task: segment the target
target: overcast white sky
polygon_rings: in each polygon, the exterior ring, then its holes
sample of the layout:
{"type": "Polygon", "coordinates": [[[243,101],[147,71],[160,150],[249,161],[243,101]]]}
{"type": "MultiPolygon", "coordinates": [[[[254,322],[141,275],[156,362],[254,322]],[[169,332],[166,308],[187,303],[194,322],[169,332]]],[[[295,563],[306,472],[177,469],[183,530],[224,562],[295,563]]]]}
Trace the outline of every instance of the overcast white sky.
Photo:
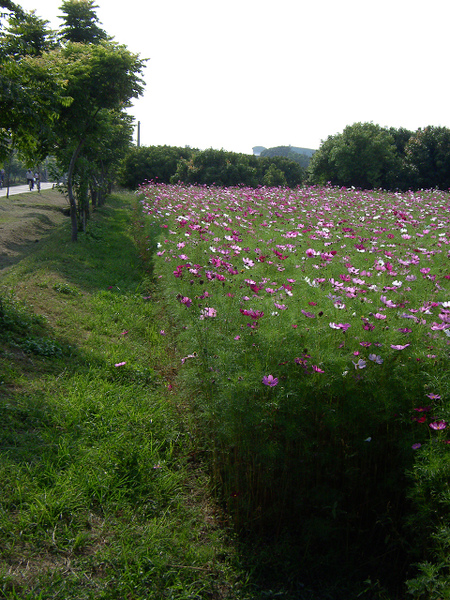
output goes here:
{"type": "MultiPolygon", "coordinates": [[[[429,125],[450,126],[448,63],[449,59],[448,28],[450,17],[450,0],[187,0],[96,0],[97,14],[105,31],[141,57],[150,59],[145,70],[146,89],[143,97],[136,101],[131,112],[140,123],[141,145],[171,145],[221,149],[252,154],[252,146],[290,145],[317,149],[322,141],[356,121],[371,121],[382,126],[405,127],[412,130],[429,125]]],[[[14,0],[26,10],[36,9],[36,14],[58,28],[61,0],[14,0]]]]}

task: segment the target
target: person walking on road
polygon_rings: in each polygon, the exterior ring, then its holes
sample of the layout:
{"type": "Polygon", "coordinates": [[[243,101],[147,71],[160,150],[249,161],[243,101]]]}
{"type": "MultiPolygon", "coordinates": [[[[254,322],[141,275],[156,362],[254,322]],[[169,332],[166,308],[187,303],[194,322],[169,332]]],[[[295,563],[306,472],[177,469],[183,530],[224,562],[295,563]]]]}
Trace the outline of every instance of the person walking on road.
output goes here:
{"type": "Polygon", "coordinates": [[[30,169],[28,169],[26,174],[27,180],[27,182],[29,186],[30,192],[34,187],[34,175],[32,170],[30,169]]]}

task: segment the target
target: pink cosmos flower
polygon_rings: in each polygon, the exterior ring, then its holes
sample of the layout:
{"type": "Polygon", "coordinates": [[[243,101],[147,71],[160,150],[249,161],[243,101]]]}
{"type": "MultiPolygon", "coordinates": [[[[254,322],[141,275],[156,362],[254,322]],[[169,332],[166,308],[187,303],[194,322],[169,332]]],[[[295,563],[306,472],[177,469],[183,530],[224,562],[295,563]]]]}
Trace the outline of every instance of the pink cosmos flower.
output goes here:
{"type": "Polygon", "coordinates": [[[410,344],[407,344],[403,345],[391,345],[391,348],[397,350],[403,350],[409,346],[410,346],[410,344]]]}
{"type": "Polygon", "coordinates": [[[181,297],[179,301],[183,304],[187,306],[188,307],[190,307],[192,303],[192,300],[188,297],[181,297]]]}
{"type": "Polygon", "coordinates": [[[200,316],[200,320],[204,320],[206,318],[212,318],[217,316],[217,312],[216,309],[209,307],[205,307],[201,312],[200,316]]]}
{"type": "Polygon", "coordinates": [[[433,393],[429,393],[431,394],[427,394],[427,397],[433,400],[436,400],[441,398],[441,396],[433,393]]]}
{"type": "Polygon", "coordinates": [[[429,424],[429,427],[433,429],[434,430],[442,430],[446,428],[447,424],[444,420],[440,420],[442,421],[436,421],[429,424]]]}
{"type": "Polygon", "coordinates": [[[386,296],[380,296],[380,300],[387,306],[393,308],[394,308],[397,306],[393,301],[389,300],[388,300],[386,296]]]}
{"type": "Polygon", "coordinates": [[[332,329],[342,329],[343,331],[347,331],[347,330],[350,326],[350,324],[346,323],[348,324],[339,323],[337,324],[333,322],[330,322],[329,325],[332,329]]]}
{"type": "Polygon", "coordinates": [[[320,373],[324,373],[324,371],[317,366],[316,365],[312,365],[312,368],[315,372],[320,373]]]}
{"type": "Polygon", "coordinates": [[[276,386],[278,383],[278,378],[273,377],[271,374],[267,376],[263,376],[262,383],[267,386],[272,387],[276,386]]]}
{"type": "Polygon", "coordinates": [[[286,310],[288,307],[287,306],[283,304],[279,304],[275,302],[274,304],[277,309],[282,310],[286,310]]]}
{"type": "Polygon", "coordinates": [[[117,363],[113,366],[117,367],[120,367],[125,365],[127,363],[124,361],[122,362],[117,363]]]}
{"type": "Polygon", "coordinates": [[[249,316],[254,320],[261,318],[264,314],[264,312],[250,309],[240,309],[241,314],[246,315],[244,316],[249,316]]]}
{"type": "Polygon", "coordinates": [[[373,314],[374,317],[380,320],[382,320],[386,319],[386,315],[380,313],[377,313],[373,314]]]}
{"type": "Polygon", "coordinates": [[[421,444],[420,443],[416,443],[412,445],[412,449],[414,449],[415,450],[420,448],[421,446],[421,444]]]}

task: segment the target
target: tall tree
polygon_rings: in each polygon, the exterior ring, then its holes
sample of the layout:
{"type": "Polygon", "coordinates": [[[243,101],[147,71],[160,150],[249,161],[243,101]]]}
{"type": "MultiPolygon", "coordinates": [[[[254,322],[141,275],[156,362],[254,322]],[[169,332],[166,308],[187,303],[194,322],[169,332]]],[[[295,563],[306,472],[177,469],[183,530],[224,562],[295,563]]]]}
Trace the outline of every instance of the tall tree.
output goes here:
{"type": "Polygon", "coordinates": [[[38,17],[34,10],[30,12],[18,13],[12,13],[9,18],[8,25],[5,31],[0,34],[0,52],[3,57],[18,60],[27,55],[38,56],[56,46],[55,32],[49,29],[49,22],[38,17]]]}
{"type": "Polygon", "coordinates": [[[9,17],[11,13],[19,16],[23,14],[23,11],[21,7],[10,0],[0,0],[0,30],[3,25],[3,20],[9,17]],[[5,8],[8,12],[4,12],[5,8]]]}
{"type": "Polygon", "coordinates": [[[70,150],[70,159],[65,165],[68,174],[67,182],[69,201],[71,209],[72,241],[76,241],[78,228],[77,219],[77,205],[72,186],[76,163],[82,149],[89,137],[98,134],[101,121],[101,110],[117,110],[129,106],[130,100],[142,94],[144,82],[141,78],[144,62],[139,56],[128,51],[126,47],[107,41],[96,44],[67,43],[65,47],[50,52],[43,56],[50,70],[59,73],[67,83],[67,94],[72,100],[71,105],[61,107],[58,121],[54,123],[54,131],[58,141],[56,152],[56,157],[63,161],[67,161],[67,151],[70,150]]]}
{"type": "Polygon", "coordinates": [[[48,27],[48,22],[37,17],[34,11],[28,13],[9,2],[2,2],[11,11],[8,16],[8,26],[0,31],[0,132],[0,159],[9,153],[14,143],[24,157],[26,153],[36,157],[48,151],[48,131],[52,121],[56,116],[61,103],[70,101],[64,95],[64,83],[40,65],[38,61],[29,64],[26,59],[30,57],[37,57],[56,45],[54,34],[48,27]],[[42,134],[47,128],[47,134],[42,134]]]}
{"type": "Polygon", "coordinates": [[[60,36],[63,41],[68,42],[88,43],[97,44],[103,40],[107,40],[108,36],[104,30],[98,25],[99,21],[95,9],[99,7],[94,4],[94,0],[65,0],[60,8],[64,16],[58,17],[63,20],[60,36]]]}
{"type": "Polygon", "coordinates": [[[410,137],[405,147],[406,163],[410,171],[413,187],[424,188],[428,189],[437,187],[441,189],[446,190],[450,188],[450,129],[445,127],[429,126],[423,129],[420,129],[410,137]]]}
{"type": "Polygon", "coordinates": [[[309,167],[312,181],[322,183],[324,176],[334,184],[364,188],[392,187],[395,174],[400,159],[392,136],[387,130],[373,123],[357,123],[346,127],[342,133],[329,138],[313,156],[309,167]]]}

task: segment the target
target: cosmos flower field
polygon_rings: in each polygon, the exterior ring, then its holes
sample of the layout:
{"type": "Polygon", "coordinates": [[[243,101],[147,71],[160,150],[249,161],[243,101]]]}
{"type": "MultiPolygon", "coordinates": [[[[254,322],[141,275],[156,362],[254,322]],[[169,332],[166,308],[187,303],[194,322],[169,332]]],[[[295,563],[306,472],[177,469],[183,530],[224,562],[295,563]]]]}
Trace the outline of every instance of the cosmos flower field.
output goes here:
{"type": "Polygon", "coordinates": [[[277,520],[297,512],[312,518],[328,523],[327,506],[333,506],[334,515],[345,512],[345,529],[369,531],[368,514],[386,509],[385,494],[394,494],[393,503],[401,512],[405,489],[392,491],[392,475],[411,469],[418,456],[438,446],[450,452],[450,391],[448,370],[450,347],[450,195],[439,191],[390,193],[326,187],[282,188],[223,188],[152,184],[141,186],[140,204],[147,228],[159,231],[157,249],[152,249],[155,274],[172,313],[182,354],[180,376],[190,386],[195,410],[210,436],[225,501],[239,522],[260,511],[262,521],[276,503],[277,520]],[[356,507],[370,504],[367,515],[356,507]]]}

